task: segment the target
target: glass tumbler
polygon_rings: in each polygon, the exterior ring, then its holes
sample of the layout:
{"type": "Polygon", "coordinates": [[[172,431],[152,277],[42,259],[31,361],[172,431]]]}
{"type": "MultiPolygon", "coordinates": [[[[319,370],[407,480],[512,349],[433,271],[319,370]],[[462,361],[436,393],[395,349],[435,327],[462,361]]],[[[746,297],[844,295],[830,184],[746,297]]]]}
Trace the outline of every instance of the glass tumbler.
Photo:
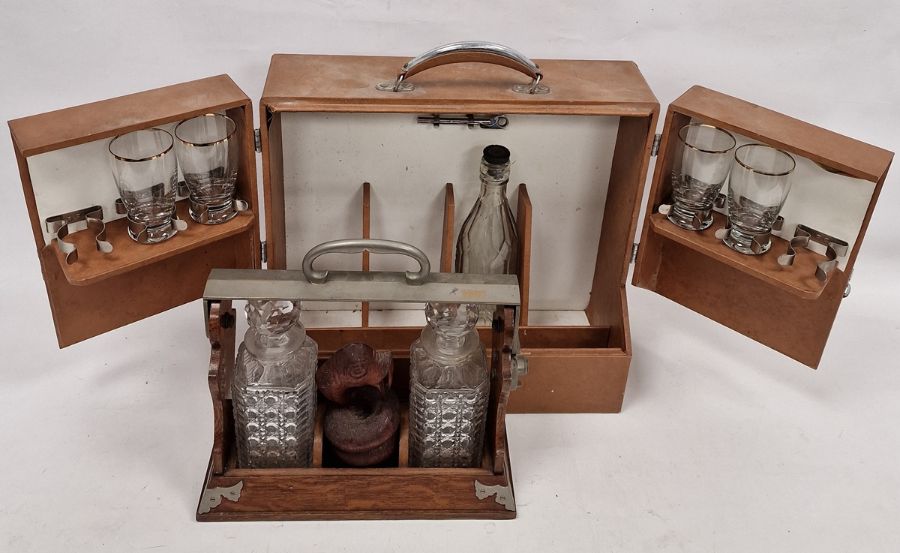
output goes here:
{"type": "Polygon", "coordinates": [[[712,212],[713,204],[727,177],[732,162],[729,154],[736,144],[736,140],[729,132],[709,124],[691,123],[679,129],[678,135],[682,151],[680,156],[676,158],[671,177],[673,192],[673,204],[668,214],[668,219],[680,227],[690,230],[703,230],[709,227],[713,221],[712,212]]]}
{"type": "Polygon", "coordinates": [[[220,114],[206,114],[180,122],[175,129],[175,135],[177,139],[176,150],[178,161],[190,194],[190,215],[196,221],[203,224],[219,224],[228,221],[237,214],[234,206],[235,184],[237,176],[239,156],[239,146],[236,134],[237,126],[231,118],[220,114]]]}
{"type": "Polygon", "coordinates": [[[764,253],[771,247],[770,234],[774,223],[789,193],[791,184],[791,176],[796,166],[794,158],[784,151],[762,144],[746,144],[735,150],[728,191],[728,212],[730,227],[724,243],[733,249],[744,254],[757,255],[764,253]]]}
{"type": "Polygon", "coordinates": [[[173,150],[173,137],[163,129],[152,128],[132,132],[115,137],[109,144],[108,149],[112,157],[112,170],[122,200],[127,212],[128,234],[135,241],[148,244],[162,242],[174,236],[178,229],[174,220],[177,178],[177,162],[173,150]]]}

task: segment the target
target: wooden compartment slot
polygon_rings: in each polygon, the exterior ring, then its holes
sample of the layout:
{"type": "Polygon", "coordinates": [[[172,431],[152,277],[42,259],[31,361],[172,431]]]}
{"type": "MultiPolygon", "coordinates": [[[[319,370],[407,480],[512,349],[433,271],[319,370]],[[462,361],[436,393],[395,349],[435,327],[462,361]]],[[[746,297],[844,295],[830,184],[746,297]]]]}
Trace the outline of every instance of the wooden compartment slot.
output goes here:
{"type": "Polygon", "coordinates": [[[157,244],[138,244],[127,235],[127,220],[122,218],[107,223],[107,236],[114,249],[111,253],[103,253],[95,249],[93,231],[84,230],[69,234],[66,240],[77,245],[78,259],[74,264],[67,264],[64,255],[55,242],[45,246],[53,252],[67,281],[72,285],[83,286],[101,282],[108,278],[130,272],[162,260],[212,244],[224,239],[254,230],[256,226],[256,218],[251,211],[240,213],[229,221],[218,225],[202,225],[190,219],[187,200],[183,200],[176,203],[176,209],[180,218],[188,222],[188,228],[177,233],[173,238],[157,244]]]}
{"type": "MultiPolygon", "coordinates": [[[[530,275],[532,206],[527,191],[525,183],[520,183],[517,188],[517,210],[516,223],[519,242],[518,262],[516,272],[521,292],[520,319],[519,324],[523,326],[528,324],[528,303],[530,275]]],[[[454,233],[455,225],[455,208],[453,183],[446,183],[445,188],[444,209],[441,241],[441,272],[454,272],[456,237],[454,233]]]]}
{"type": "MultiPolygon", "coordinates": [[[[658,213],[650,215],[650,229],[656,234],[724,263],[731,264],[740,271],[753,276],[767,283],[807,299],[814,299],[819,297],[825,289],[825,283],[819,281],[815,275],[817,263],[827,260],[825,256],[806,249],[802,250],[796,257],[793,266],[785,267],[778,264],[777,258],[787,251],[788,241],[773,235],[771,248],[766,254],[755,256],[745,255],[728,248],[715,235],[716,230],[725,227],[727,217],[716,211],[713,226],[703,231],[691,231],[678,227],[667,220],[666,216],[658,213]]],[[[704,284],[698,283],[701,288],[704,284]]]]}
{"type": "Polygon", "coordinates": [[[441,247],[440,272],[454,272],[455,248],[455,201],[453,187],[453,183],[446,183],[445,188],[444,206],[441,247]]]}
{"type": "Polygon", "coordinates": [[[517,275],[519,280],[521,292],[521,310],[520,325],[527,326],[529,319],[529,303],[532,237],[531,233],[532,227],[532,206],[525,183],[520,183],[517,190],[517,210],[516,223],[519,242],[519,249],[517,262],[517,275]]]}

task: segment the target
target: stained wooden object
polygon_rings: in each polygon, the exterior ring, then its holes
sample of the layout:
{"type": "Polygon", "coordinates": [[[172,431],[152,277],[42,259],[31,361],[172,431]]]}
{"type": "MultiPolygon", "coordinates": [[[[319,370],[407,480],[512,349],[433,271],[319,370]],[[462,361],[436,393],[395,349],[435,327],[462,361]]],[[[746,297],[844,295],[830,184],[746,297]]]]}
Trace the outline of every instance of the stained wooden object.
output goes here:
{"type": "Polygon", "coordinates": [[[521,293],[521,309],[520,325],[524,326],[528,325],[530,283],[530,273],[532,237],[531,233],[532,225],[532,206],[525,183],[520,183],[517,189],[517,210],[516,223],[519,246],[516,271],[519,281],[521,293]]]}
{"type": "MultiPolygon", "coordinates": [[[[228,301],[213,302],[206,321],[211,350],[208,378],[214,413],[213,448],[197,518],[201,520],[372,518],[512,518],[500,497],[513,497],[505,425],[505,412],[615,412],[621,409],[632,351],[625,284],[660,105],[633,62],[538,60],[549,95],[522,95],[510,89],[531,79],[509,69],[477,63],[457,63],[411,76],[415,92],[394,94],[375,90],[375,83],[393,81],[407,57],[273,55],[259,111],[265,221],[259,221],[252,114],[249,98],[225,75],[11,121],[9,127],[60,346],[69,345],[199,297],[212,267],[257,268],[260,264],[259,224],[265,224],[269,268],[286,269],[284,157],[294,145],[282,143],[282,113],[293,112],[446,114],[489,113],[557,116],[617,116],[619,122],[590,295],[585,311],[588,327],[528,325],[532,207],[525,185],[519,186],[517,227],[521,240],[518,272],[522,295],[520,342],[531,366],[523,386],[510,395],[512,325],[479,330],[493,363],[489,423],[482,466],[468,469],[423,469],[408,467],[408,411],[402,406],[397,466],[373,469],[342,469],[327,466],[321,408],[318,412],[310,469],[242,469],[236,466],[229,385],[235,361],[235,313],[228,301]],[[33,156],[215,111],[223,111],[237,122],[241,153],[237,187],[239,196],[250,203],[250,211],[221,226],[194,225],[169,242],[148,247],[125,241],[121,221],[109,223],[115,254],[98,255],[87,232],[69,235],[79,245],[80,263],[66,267],[55,244],[45,244],[28,161],[33,156]]],[[[808,364],[818,362],[892,159],[891,153],[710,90],[695,86],[668,107],[633,281],[808,364]],[[672,133],[693,117],[804,156],[830,169],[875,183],[874,193],[844,271],[836,271],[824,285],[773,269],[772,256],[740,257],[710,240],[709,233],[689,233],[666,225],[656,211],[671,193],[668,181],[675,145],[672,133]]],[[[364,342],[395,355],[394,389],[404,400],[408,394],[408,352],[420,328],[368,328],[369,305],[363,304],[363,328],[309,329],[323,359],[348,342],[364,342]]],[[[440,269],[453,268],[455,208],[452,185],[446,184],[440,269]]],[[[371,188],[363,184],[363,237],[369,237],[371,188]]],[[[803,269],[819,258],[804,251],[794,269],[803,269]]]]}
{"type": "MultiPolygon", "coordinates": [[[[515,517],[505,424],[506,403],[511,388],[511,359],[513,327],[502,322],[493,333],[491,342],[498,355],[492,355],[491,386],[484,459],[482,466],[471,468],[417,468],[408,466],[408,389],[402,386],[394,388],[402,400],[398,458],[395,466],[374,468],[338,468],[323,466],[323,427],[321,413],[317,417],[314,440],[313,461],[311,468],[271,469],[244,469],[237,467],[233,445],[232,402],[227,395],[235,364],[234,311],[226,301],[211,301],[207,323],[211,351],[209,386],[213,404],[214,424],[213,446],[208,470],[198,506],[197,519],[202,521],[429,518],[459,518],[507,519],[515,517]],[[498,494],[510,501],[499,502],[498,494]]],[[[514,309],[506,308],[503,321],[514,319],[514,309]]]]}
{"type": "Polygon", "coordinates": [[[455,203],[453,187],[452,183],[446,183],[445,188],[444,207],[442,233],[442,243],[440,265],[440,272],[453,272],[455,251],[455,203]]]}
{"type": "MultiPolygon", "coordinates": [[[[527,84],[530,78],[507,68],[478,63],[461,63],[434,68],[409,78],[417,86],[413,93],[386,93],[375,89],[375,83],[393,80],[406,57],[277,55],[272,60],[260,107],[265,222],[258,219],[251,107],[248,97],[225,75],[11,121],[10,129],[60,346],[68,345],[199,297],[205,277],[211,267],[259,267],[259,224],[266,226],[268,267],[285,269],[284,155],[293,145],[283,143],[281,114],[288,112],[396,113],[484,113],[599,116],[620,117],[590,296],[585,309],[588,327],[537,327],[529,325],[529,270],[522,265],[518,269],[523,297],[521,340],[532,361],[527,384],[510,399],[510,411],[619,411],[631,355],[625,284],[658,111],[657,101],[633,62],[538,60],[552,93],[544,96],[513,93],[512,84],[527,84]],[[122,241],[121,221],[109,224],[116,252],[108,257],[95,252],[87,232],[72,234],[82,256],[79,264],[65,267],[55,244],[45,245],[28,164],[29,157],[138,129],[173,122],[211,111],[224,111],[238,123],[242,151],[238,182],[239,195],[251,204],[251,211],[219,227],[195,225],[168,243],[147,247],[122,241]]],[[[662,294],[809,365],[817,364],[884,180],[893,154],[702,87],[694,87],[668,108],[633,282],[662,294]],[[833,170],[875,183],[874,194],[844,271],[837,271],[824,286],[812,281],[800,270],[779,273],[761,259],[743,258],[710,242],[708,233],[685,233],[666,226],[655,211],[671,192],[666,179],[674,149],[671,131],[694,117],[804,156],[833,170]],[[728,291],[736,286],[766,300],[735,299],[728,291]]],[[[317,338],[334,349],[346,337],[381,340],[398,353],[408,348],[404,329],[337,329],[315,331],[317,338]]],[[[453,188],[446,187],[441,267],[448,270],[453,262],[453,188]]],[[[521,188],[518,195],[519,213],[530,214],[527,190],[521,188]]],[[[797,269],[818,259],[811,251],[797,257],[797,269]]],[[[368,218],[370,188],[363,185],[363,220],[368,218]]],[[[523,238],[520,262],[528,260],[531,241],[523,238]]],[[[520,216],[518,233],[527,238],[528,217],[520,216]]]]}
{"type": "Polygon", "coordinates": [[[645,215],[640,248],[633,279],[634,284],[654,291],[814,368],[818,365],[871,216],[893,157],[892,153],[733,97],[700,87],[693,87],[669,106],[645,215]],[[825,167],[874,183],[874,191],[858,236],[842,270],[837,268],[823,284],[814,278],[815,263],[825,258],[810,251],[803,251],[790,269],[779,267],[777,257],[787,249],[784,240],[773,236],[772,248],[761,256],[744,256],[725,247],[712,234],[724,225],[724,217],[718,214],[712,228],[702,232],[683,231],[670,224],[656,211],[671,195],[670,173],[677,150],[677,130],[692,119],[708,123],[805,157],[825,167]]]}
{"type": "Polygon", "coordinates": [[[228,76],[222,75],[10,121],[9,125],[33,232],[54,320],[59,346],[63,347],[158,313],[199,297],[210,268],[259,268],[259,244],[256,200],[257,194],[251,101],[228,76]],[[125,234],[124,219],[109,222],[108,235],[116,250],[107,256],[96,251],[90,231],[71,233],[67,239],[77,244],[80,259],[74,265],[66,265],[55,241],[45,245],[42,220],[38,212],[28,159],[37,155],[111,137],[136,130],[179,121],[208,112],[225,112],[237,123],[240,146],[240,160],[236,187],[238,196],[250,203],[249,211],[222,225],[210,226],[194,223],[187,218],[185,202],[179,202],[178,210],[189,223],[189,228],[169,241],[151,246],[134,243],[125,234]]]}

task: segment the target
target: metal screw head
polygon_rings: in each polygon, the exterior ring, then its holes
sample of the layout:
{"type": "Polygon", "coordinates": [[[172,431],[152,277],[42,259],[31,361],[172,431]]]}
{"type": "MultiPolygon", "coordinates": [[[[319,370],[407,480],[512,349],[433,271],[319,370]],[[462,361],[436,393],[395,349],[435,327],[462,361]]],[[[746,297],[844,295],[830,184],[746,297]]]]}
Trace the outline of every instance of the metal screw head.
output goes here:
{"type": "Polygon", "coordinates": [[[528,373],[528,360],[524,355],[520,354],[518,355],[513,355],[511,360],[512,378],[512,390],[516,389],[521,386],[521,379],[528,373]]]}

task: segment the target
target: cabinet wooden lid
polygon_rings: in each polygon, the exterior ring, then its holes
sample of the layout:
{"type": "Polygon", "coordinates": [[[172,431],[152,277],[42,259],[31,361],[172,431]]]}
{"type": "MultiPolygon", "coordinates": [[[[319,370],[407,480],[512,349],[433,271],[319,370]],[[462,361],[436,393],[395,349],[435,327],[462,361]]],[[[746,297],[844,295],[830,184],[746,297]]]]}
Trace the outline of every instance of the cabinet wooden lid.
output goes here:
{"type": "Polygon", "coordinates": [[[462,63],[431,68],[410,78],[416,89],[408,92],[377,91],[376,84],[395,80],[400,69],[410,59],[399,57],[274,54],[262,98],[262,105],[274,111],[312,111],[418,112],[427,106],[429,111],[451,113],[463,106],[468,111],[558,114],[646,115],[658,109],[658,102],[635,63],[627,61],[559,60],[535,60],[545,74],[542,83],[550,88],[550,94],[525,94],[512,91],[513,84],[528,84],[529,78],[509,68],[481,63],[462,63]]]}

